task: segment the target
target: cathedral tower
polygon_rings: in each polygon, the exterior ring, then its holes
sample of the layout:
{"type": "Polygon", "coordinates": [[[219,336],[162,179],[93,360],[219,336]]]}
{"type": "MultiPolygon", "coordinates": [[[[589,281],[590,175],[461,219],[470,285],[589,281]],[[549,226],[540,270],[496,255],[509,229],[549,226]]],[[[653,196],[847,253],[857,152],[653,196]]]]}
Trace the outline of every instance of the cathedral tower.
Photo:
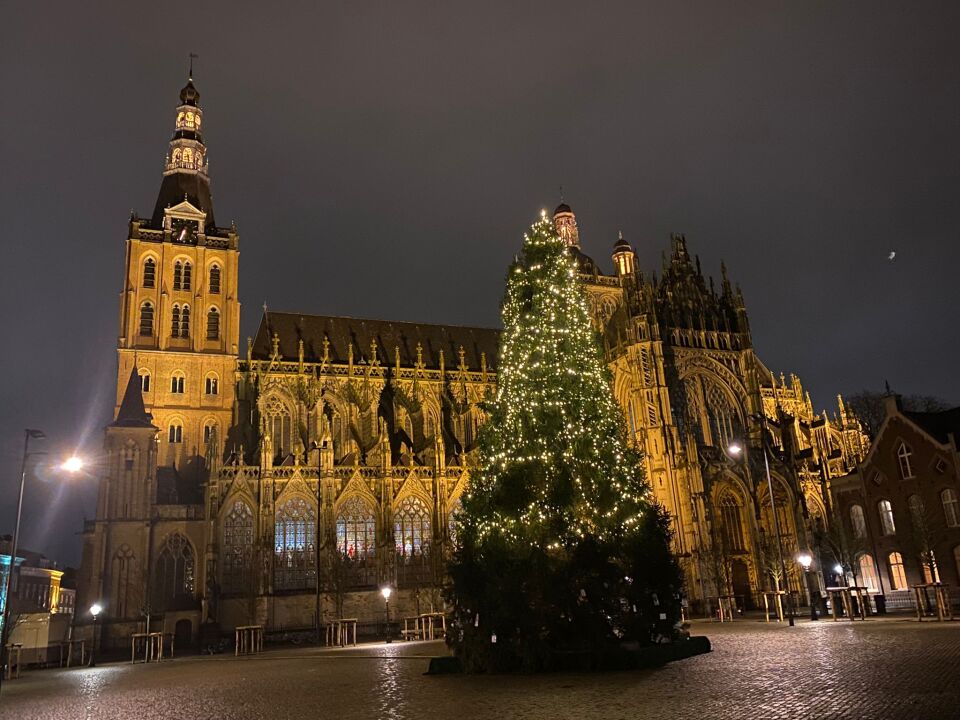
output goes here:
{"type": "Polygon", "coordinates": [[[201,481],[205,457],[219,445],[232,417],[240,312],[238,293],[238,236],[234,227],[220,228],[214,218],[207,149],[202,136],[203,118],[199,93],[190,77],[180,93],[160,190],[150,218],[132,217],[129,224],[124,285],[121,300],[117,403],[119,408],[131,370],[135,365],[141,378],[143,399],[159,430],[158,465],[174,467],[181,476],[201,481]]]}

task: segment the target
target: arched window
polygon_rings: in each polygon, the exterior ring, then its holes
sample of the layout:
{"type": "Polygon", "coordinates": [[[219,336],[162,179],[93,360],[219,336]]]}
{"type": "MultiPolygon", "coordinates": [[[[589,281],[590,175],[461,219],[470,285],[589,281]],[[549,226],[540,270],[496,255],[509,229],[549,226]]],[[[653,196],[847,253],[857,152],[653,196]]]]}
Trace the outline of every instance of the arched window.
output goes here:
{"type": "Polygon", "coordinates": [[[183,273],[183,263],[178,260],[174,263],[173,282],[173,291],[179,291],[182,289],[183,273]]]}
{"type": "Polygon", "coordinates": [[[251,576],[254,536],[254,527],[253,514],[249,506],[241,500],[236,500],[223,522],[223,545],[221,559],[221,586],[224,593],[234,593],[254,590],[251,576]]]}
{"type": "Polygon", "coordinates": [[[182,283],[182,288],[185,292],[191,290],[192,270],[192,266],[190,262],[184,262],[183,266],[182,283]]]}
{"type": "Polygon", "coordinates": [[[151,386],[151,376],[149,371],[145,369],[140,369],[138,372],[140,377],[141,383],[141,393],[149,393],[151,386]]]}
{"type": "Polygon", "coordinates": [[[182,150],[179,148],[175,148],[173,152],[172,159],[174,165],[179,167],[182,157],[182,150]]]}
{"type": "Polygon", "coordinates": [[[355,496],[346,500],[342,505],[337,516],[336,524],[337,542],[338,550],[351,559],[361,559],[374,556],[376,544],[375,529],[376,523],[373,511],[365,501],[355,496]]]}
{"type": "Polygon", "coordinates": [[[854,536],[857,539],[861,539],[865,538],[867,534],[865,518],[863,507],[859,505],[852,505],[850,508],[850,518],[854,536]]]}
{"type": "Polygon", "coordinates": [[[210,294],[219,294],[220,290],[221,270],[219,265],[215,264],[210,266],[209,275],[209,280],[208,284],[210,294]]]}
{"type": "Polygon", "coordinates": [[[397,552],[404,556],[409,557],[420,555],[429,545],[432,538],[430,512],[428,508],[418,497],[408,496],[400,504],[395,514],[395,539],[397,552]]]}
{"type": "Polygon", "coordinates": [[[155,287],[156,265],[154,259],[148,257],[144,262],[143,266],[142,285],[146,288],[151,288],[155,287]]]}
{"type": "Polygon", "coordinates": [[[905,480],[914,478],[911,461],[912,455],[912,451],[905,443],[901,442],[898,447],[897,454],[901,478],[905,480]]]}
{"type": "Polygon", "coordinates": [[[284,402],[276,395],[271,395],[264,402],[262,410],[266,422],[266,426],[273,444],[273,449],[275,456],[282,456],[292,450],[292,420],[290,411],[284,402]]]}
{"type": "Polygon", "coordinates": [[[922,553],[919,559],[925,583],[940,583],[939,568],[935,556],[933,552],[922,553]]]}
{"type": "Polygon", "coordinates": [[[171,336],[176,338],[180,336],[180,325],[181,313],[179,304],[174,304],[171,309],[171,336]]]}
{"type": "Polygon", "coordinates": [[[139,610],[139,608],[130,608],[130,596],[135,587],[135,558],[131,549],[127,544],[123,544],[114,555],[111,565],[111,581],[113,604],[110,615],[119,619],[127,617],[131,610],[139,610]]]}
{"type": "Polygon", "coordinates": [[[941,497],[946,523],[948,527],[956,527],[960,526],[960,503],[956,491],[950,488],[942,490],[941,497]]]}
{"type": "Polygon", "coordinates": [[[175,371],[171,377],[171,393],[178,394],[183,394],[185,391],[185,377],[183,373],[179,371],[175,371]]]}
{"type": "Polygon", "coordinates": [[[207,340],[215,340],[219,339],[220,331],[220,317],[219,312],[216,307],[211,307],[208,312],[207,317],[207,340]]]}
{"type": "Polygon", "coordinates": [[[907,581],[902,556],[899,552],[891,552],[888,557],[888,562],[890,569],[890,579],[893,590],[904,590],[908,589],[907,581]]]}
{"type": "Polygon", "coordinates": [[[218,395],[219,391],[219,383],[217,375],[214,373],[210,373],[206,376],[205,383],[205,395],[218,395]]]}
{"type": "Polygon", "coordinates": [[[180,337],[184,338],[188,338],[190,334],[190,308],[188,304],[184,304],[181,310],[180,327],[180,337]]]}
{"type": "Polygon", "coordinates": [[[727,549],[731,551],[742,551],[744,547],[741,517],[741,507],[735,496],[730,492],[724,492],[719,501],[722,531],[724,540],[727,545],[727,549]]]}
{"type": "Polygon", "coordinates": [[[316,515],[313,507],[302,498],[296,497],[287,501],[277,509],[275,532],[275,587],[279,590],[292,590],[312,588],[316,586],[316,557],[315,553],[316,531],[316,515]]]}
{"type": "Polygon", "coordinates": [[[878,504],[878,510],[880,518],[881,530],[883,535],[894,535],[896,531],[891,503],[887,500],[881,500],[878,504]]]}
{"type": "Polygon", "coordinates": [[[175,532],[168,537],[156,560],[155,579],[153,591],[153,611],[159,611],[192,605],[195,586],[195,556],[190,544],[182,534],[175,532]]]}
{"type": "Polygon", "coordinates": [[[173,443],[182,443],[183,431],[183,425],[178,421],[174,421],[169,425],[168,432],[168,442],[173,443]]]}
{"type": "Polygon", "coordinates": [[[203,429],[203,440],[204,444],[210,443],[216,435],[216,430],[217,426],[216,421],[210,420],[205,422],[203,429]]]}
{"type": "Polygon", "coordinates": [[[859,579],[860,585],[867,587],[869,591],[878,589],[878,583],[875,568],[874,561],[871,555],[865,553],[860,556],[858,561],[859,579]]]}
{"type": "Polygon", "coordinates": [[[193,148],[187,147],[183,148],[182,157],[184,166],[189,167],[193,164],[193,148]]]}
{"type": "Polygon", "coordinates": [[[202,168],[203,164],[203,154],[198,151],[195,154],[195,166],[198,170],[202,168]]]}
{"type": "Polygon", "coordinates": [[[140,308],[139,327],[139,336],[149,337],[153,335],[154,308],[151,302],[147,301],[142,304],[140,308]]]}

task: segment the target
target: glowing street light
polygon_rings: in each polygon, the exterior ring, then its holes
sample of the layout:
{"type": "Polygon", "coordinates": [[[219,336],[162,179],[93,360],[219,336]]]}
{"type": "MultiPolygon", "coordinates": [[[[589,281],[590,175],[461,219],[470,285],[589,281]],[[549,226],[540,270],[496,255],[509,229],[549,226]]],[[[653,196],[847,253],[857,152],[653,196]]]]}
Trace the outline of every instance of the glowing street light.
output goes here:
{"type": "Polygon", "coordinates": [[[797,556],[797,561],[803,567],[810,609],[810,617],[811,621],[815,621],[819,619],[814,601],[813,592],[813,583],[810,576],[810,570],[813,560],[812,556],[808,553],[802,553],[797,556]]]}
{"type": "Polygon", "coordinates": [[[741,445],[736,442],[732,442],[728,447],[728,452],[731,456],[736,457],[742,453],[743,449],[741,445]]]}
{"type": "Polygon", "coordinates": [[[93,636],[92,640],[89,667],[95,666],[95,653],[97,645],[97,632],[98,626],[97,622],[99,614],[102,612],[103,608],[100,603],[95,603],[90,607],[89,611],[93,619],[93,636]]]}
{"type": "Polygon", "coordinates": [[[81,471],[85,466],[85,461],[80,456],[73,455],[65,460],[60,466],[61,469],[70,473],[76,473],[81,471]]]}
{"type": "Polygon", "coordinates": [[[392,588],[389,586],[383,586],[381,589],[381,593],[385,601],[386,611],[386,636],[387,634],[386,642],[390,643],[392,639],[390,635],[390,616],[389,603],[392,592],[392,588]]]}

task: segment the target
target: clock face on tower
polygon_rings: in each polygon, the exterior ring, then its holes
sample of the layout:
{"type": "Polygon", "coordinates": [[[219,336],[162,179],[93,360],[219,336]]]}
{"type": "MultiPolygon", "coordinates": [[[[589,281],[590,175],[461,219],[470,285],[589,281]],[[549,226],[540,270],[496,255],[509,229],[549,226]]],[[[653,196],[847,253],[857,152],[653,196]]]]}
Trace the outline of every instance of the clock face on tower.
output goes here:
{"type": "Polygon", "coordinates": [[[194,244],[196,242],[198,231],[198,222],[195,220],[176,218],[171,221],[171,238],[173,242],[194,244]]]}

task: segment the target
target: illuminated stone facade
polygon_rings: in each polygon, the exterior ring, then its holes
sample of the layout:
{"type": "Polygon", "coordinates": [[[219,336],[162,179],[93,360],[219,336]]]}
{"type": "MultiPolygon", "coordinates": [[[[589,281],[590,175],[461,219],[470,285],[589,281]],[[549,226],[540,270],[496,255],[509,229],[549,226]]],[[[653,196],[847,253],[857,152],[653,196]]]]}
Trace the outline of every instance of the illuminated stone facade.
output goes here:
{"type": "MultiPolygon", "coordinates": [[[[477,404],[496,387],[497,330],[264,312],[256,338],[239,352],[238,233],[214,222],[198,93],[191,80],[182,91],[157,205],[150,218],[130,218],[120,320],[116,419],[105,432],[105,465],[95,519],[85,527],[79,603],[104,603],[103,642],[119,645],[151,617],[151,629],[178,633],[180,643],[195,640],[202,629],[259,623],[270,629],[309,628],[338,616],[383,620],[382,584],[397,588],[390,604],[396,617],[439,607],[444,560],[455,532],[452,518],[474,462],[476,434],[484,415],[477,404]]],[[[614,247],[614,275],[605,274],[581,249],[576,216],[561,204],[554,221],[577,261],[596,327],[601,334],[632,441],[643,451],[650,483],[675,520],[677,553],[682,557],[693,600],[733,591],[751,602],[766,584],[761,568],[762,531],[770,532],[769,496],[763,478],[760,415],[767,419],[770,446],[785,450],[786,461],[774,453],[775,496],[788,551],[809,546],[810,517],[823,516],[822,490],[829,478],[845,473],[865,452],[866,440],[842,405],[836,418],[815,414],[797,377],[780,381],[755,357],[743,297],[723,275],[719,290],[704,278],[681,236],[673,237],[672,255],[659,278],[637,270],[634,252],[621,236],[614,247]],[[724,452],[734,440],[747,448],[745,463],[724,452]],[[724,571],[714,573],[720,547],[724,571]]]]}

